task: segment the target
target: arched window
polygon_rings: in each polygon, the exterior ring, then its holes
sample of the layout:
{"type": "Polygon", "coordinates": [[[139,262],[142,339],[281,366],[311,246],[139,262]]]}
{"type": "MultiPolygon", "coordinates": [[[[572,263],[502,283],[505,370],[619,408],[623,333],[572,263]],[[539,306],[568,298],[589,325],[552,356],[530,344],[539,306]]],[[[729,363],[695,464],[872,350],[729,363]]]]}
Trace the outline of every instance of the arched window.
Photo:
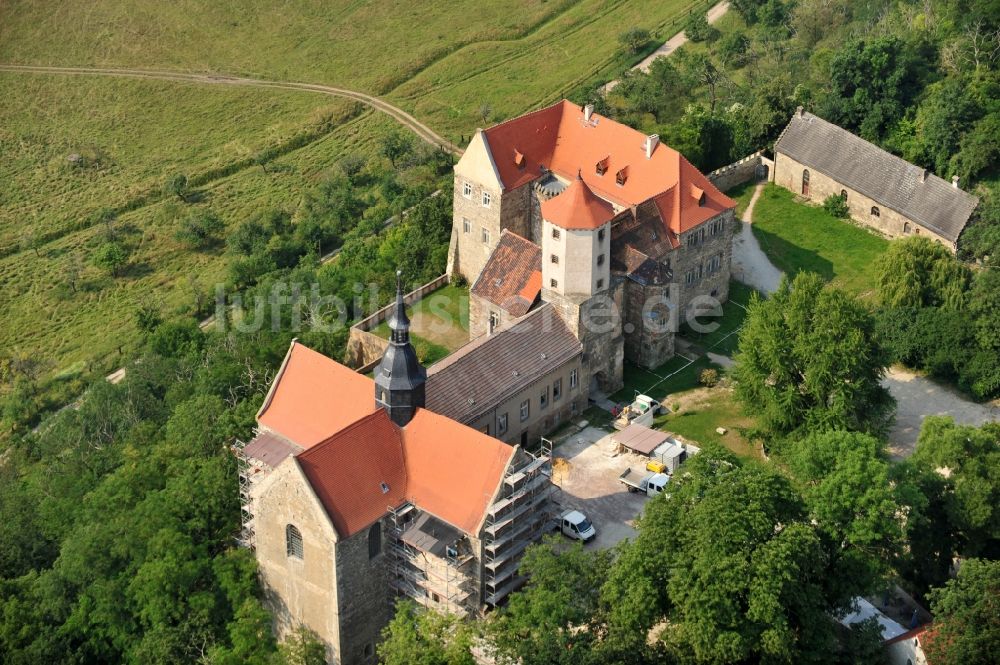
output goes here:
{"type": "Polygon", "coordinates": [[[843,199],[845,203],[846,203],[848,196],[846,189],[842,189],[840,193],[841,198],[843,199]]]}
{"type": "Polygon", "coordinates": [[[911,227],[909,222],[904,222],[903,232],[908,235],[911,231],[911,227]]]}
{"type": "Polygon", "coordinates": [[[382,542],[381,533],[381,527],[380,522],[375,522],[370,528],[368,534],[368,544],[369,558],[371,559],[377,556],[381,553],[382,542]]]}
{"type": "Polygon", "coordinates": [[[874,217],[880,217],[880,212],[878,207],[876,206],[872,206],[870,211],[870,215],[874,217]]]}
{"type": "Polygon", "coordinates": [[[286,556],[303,559],[303,541],[301,533],[294,525],[288,524],[286,527],[286,556]]]}
{"type": "Polygon", "coordinates": [[[810,174],[808,169],[804,169],[802,175],[802,196],[809,196],[809,188],[810,174]]]}

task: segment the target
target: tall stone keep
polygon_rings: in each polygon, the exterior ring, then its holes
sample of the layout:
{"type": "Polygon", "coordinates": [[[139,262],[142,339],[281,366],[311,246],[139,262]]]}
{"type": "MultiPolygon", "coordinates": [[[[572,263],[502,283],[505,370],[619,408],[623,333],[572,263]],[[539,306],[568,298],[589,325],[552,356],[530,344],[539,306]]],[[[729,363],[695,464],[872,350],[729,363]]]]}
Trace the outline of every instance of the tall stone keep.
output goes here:
{"type": "Polygon", "coordinates": [[[385,409],[393,422],[402,427],[409,423],[417,408],[425,407],[425,394],[426,370],[420,363],[409,338],[409,328],[410,322],[406,314],[401,281],[401,273],[397,271],[397,291],[394,309],[388,320],[391,333],[389,345],[375,373],[375,397],[376,405],[385,409]]]}

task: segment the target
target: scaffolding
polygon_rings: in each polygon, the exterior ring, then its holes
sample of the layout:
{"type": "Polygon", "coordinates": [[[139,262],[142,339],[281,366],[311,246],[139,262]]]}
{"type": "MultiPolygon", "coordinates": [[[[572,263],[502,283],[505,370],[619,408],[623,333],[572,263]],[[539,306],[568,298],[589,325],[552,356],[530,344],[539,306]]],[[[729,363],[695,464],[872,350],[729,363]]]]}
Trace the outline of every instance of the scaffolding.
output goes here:
{"type": "Polygon", "coordinates": [[[540,451],[535,455],[524,450],[527,460],[517,468],[509,467],[502,482],[500,494],[488,510],[484,527],[483,551],[484,603],[494,607],[525,580],[518,573],[520,561],[526,548],[540,539],[553,526],[552,501],[552,443],[542,437],[540,451]]]}
{"type": "Polygon", "coordinates": [[[463,615],[469,614],[476,606],[475,558],[472,553],[466,536],[457,531],[450,534],[446,542],[436,542],[434,548],[420,547],[406,541],[404,536],[409,530],[418,529],[421,522],[437,521],[430,515],[422,512],[409,502],[397,508],[388,507],[389,536],[388,545],[391,578],[390,591],[394,597],[405,596],[428,608],[463,615]]]}
{"type": "Polygon", "coordinates": [[[252,490],[256,481],[265,474],[264,465],[259,461],[248,457],[245,452],[246,442],[237,440],[232,449],[236,455],[241,509],[241,529],[237,541],[239,546],[254,550],[256,545],[255,536],[255,518],[252,495],[252,490]]]}

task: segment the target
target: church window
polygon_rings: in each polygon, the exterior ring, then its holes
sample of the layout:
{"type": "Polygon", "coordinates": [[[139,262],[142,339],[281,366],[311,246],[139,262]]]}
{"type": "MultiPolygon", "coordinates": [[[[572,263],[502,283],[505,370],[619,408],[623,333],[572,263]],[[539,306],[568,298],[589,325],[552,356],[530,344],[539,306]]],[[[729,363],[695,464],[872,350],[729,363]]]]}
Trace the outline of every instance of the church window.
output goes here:
{"type": "Polygon", "coordinates": [[[562,380],[561,378],[554,381],[552,391],[553,389],[553,401],[557,401],[561,398],[562,392],[562,380]]]}
{"type": "Polygon", "coordinates": [[[490,243],[490,234],[488,230],[484,228],[482,230],[482,241],[485,245],[490,243]]]}
{"type": "Polygon", "coordinates": [[[809,194],[810,172],[805,168],[802,175],[802,187],[801,192],[803,196],[808,196],[809,194]]]}
{"type": "Polygon", "coordinates": [[[463,218],[462,223],[463,221],[463,232],[468,234],[471,230],[471,222],[467,218],[463,218]]]}
{"type": "Polygon", "coordinates": [[[295,525],[289,524],[286,527],[286,555],[289,557],[294,557],[299,559],[303,559],[303,541],[301,533],[295,525]]]}
{"type": "Polygon", "coordinates": [[[483,207],[490,207],[491,203],[491,194],[484,191],[482,195],[482,203],[483,207]]]}
{"type": "Polygon", "coordinates": [[[579,383],[579,378],[578,369],[572,369],[570,375],[570,388],[573,389],[577,388],[579,383]]]}
{"type": "Polygon", "coordinates": [[[520,419],[523,423],[525,421],[529,418],[530,412],[530,400],[524,400],[520,406],[520,419]]]}
{"type": "Polygon", "coordinates": [[[502,435],[507,432],[508,424],[508,414],[503,412],[498,418],[498,430],[497,428],[498,435],[502,435]]]}
{"type": "Polygon", "coordinates": [[[915,232],[918,236],[921,232],[920,228],[916,228],[915,231],[915,232]]]}
{"type": "Polygon", "coordinates": [[[471,198],[473,193],[472,183],[465,182],[463,186],[463,196],[466,198],[471,198]]]}
{"type": "Polygon", "coordinates": [[[911,231],[911,226],[909,222],[904,222],[903,231],[904,233],[909,234],[911,231]]]}
{"type": "Polygon", "coordinates": [[[596,285],[596,289],[599,290],[603,289],[604,285],[604,279],[602,278],[597,280],[596,285]]]}
{"type": "Polygon", "coordinates": [[[370,642],[364,645],[363,656],[367,659],[371,659],[374,655],[374,644],[370,642]]]}
{"type": "Polygon", "coordinates": [[[842,198],[844,203],[846,204],[847,203],[848,195],[846,189],[842,189],[840,193],[841,198],[842,198]]]}
{"type": "Polygon", "coordinates": [[[373,559],[381,553],[382,547],[381,526],[380,522],[376,522],[369,528],[368,537],[368,548],[369,558],[373,559]]]}
{"type": "Polygon", "coordinates": [[[874,217],[880,217],[880,211],[878,207],[876,206],[872,206],[870,211],[870,215],[874,217]]]}

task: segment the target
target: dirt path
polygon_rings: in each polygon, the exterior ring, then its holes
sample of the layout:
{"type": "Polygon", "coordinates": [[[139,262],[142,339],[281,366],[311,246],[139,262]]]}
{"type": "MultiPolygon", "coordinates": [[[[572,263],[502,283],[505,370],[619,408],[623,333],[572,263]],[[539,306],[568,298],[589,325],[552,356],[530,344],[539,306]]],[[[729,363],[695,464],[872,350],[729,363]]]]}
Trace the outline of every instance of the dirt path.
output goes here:
{"type": "Polygon", "coordinates": [[[457,155],[462,154],[462,149],[441,137],[428,127],[403,110],[376,97],[352,90],[316,84],[238,77],[221,74],[199,74],[171,71],[132,69],[78,67],[58,67],[0,64],[0,71],[43,74],[107,76],[184,82],[204,84],[242,86],[313,92],[357,101],[389,116],[412,131],[422,140],[433,145],[442,147],[457,155]]]}
{"type": "Polygon", "coordinates": [[[776,290],[780,284],[782,273],[771,262],[761,247],[751,228],[753,211],[764,186],[763,182],[756,187],[742,218],[743,221],[741,231],[733,236],[732,261],[732,274],[734,278],[764,293],[770,293],[776,290]]]}
{"type": "Polygon", "coordinates": [[[906,458],[913,453],[924,418],[930,415],[942,415],[951,416],[957,424],[978,426],[990,421],[1000,420],[1000,406],[997,402],[980,404],[971,401],[950,388],[940,385],[929,379],[899,367],[889,368],[883,383],[897,401],[896,421],[889,434],[889,452],[894,459],[906,458]]]}
{"type": "MultiPolygon", "coordinates": [[[[662,56],[668,56],[689,41],[685,33],[681,31],[669,39],[655,51],[632,68],[633,71],[638,70],[646,73],[655,59],[662,56]]],[[[714,24],[726,14],[730,6],[729,0],[724,0],[712,6],[706,13],[706,17],[709,24],[714,24]]],[[[619,82],[615,80],[605,85],[605,92],[612,90],[619,82]]]]}

